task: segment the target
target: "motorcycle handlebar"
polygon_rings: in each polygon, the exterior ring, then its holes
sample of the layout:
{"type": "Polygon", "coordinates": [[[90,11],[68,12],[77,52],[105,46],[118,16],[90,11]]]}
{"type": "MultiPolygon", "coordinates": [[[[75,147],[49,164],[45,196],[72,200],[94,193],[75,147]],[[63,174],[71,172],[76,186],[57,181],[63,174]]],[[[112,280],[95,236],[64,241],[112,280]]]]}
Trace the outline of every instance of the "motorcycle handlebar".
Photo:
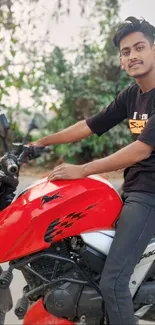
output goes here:
{"type": "Polygon", "coordinates": [[[17,144],[13,144],[13,151],[4,155],[1,161],[2,169],[5,174],[10,176],[14,176],[18,175],[19,170],[19,166],[23,163],[29,161],[27,160],[32,160],[37,158],[41,156],[42,153],[49,153],[50,151],[51,150],[47,147],[40,147],[32,146],[17,144]]]}
{"type": "Polygon", "coordinates": [[[13,151],[10,153],[5,154],[1,160],[2,170],[6,175],[11,176],[17,176],[19,172],[19,166],[23,163],[29,161],[27,160],[32,160],[37,158],[41,156],[41,154],[45,153],[49,153],[51,151],[50,148],[46,147],[39,147],[35,146],[23,145],[19,143],[14,143],[13,146],[13,151]]]}
{"type": "Polygon", "coordinates": [[[28,159],[28,160],[32,160],[37,158],[41,156],[44,153],[50,152],[50,149],[48,147],[38,146],[33,146],[23,145],[23,152],[28,159]]]}
{"type": "Polygon", "coordinates": [[[49,147],[35,146],[23,145],[22,149],[22,151],[20,147],[20,154],[18,154],[18,162],[20,163],[24,162],[28,160],[32,160],[40,157],[43,153],[47,153],[51,152],[51,149],[49,147]]]}

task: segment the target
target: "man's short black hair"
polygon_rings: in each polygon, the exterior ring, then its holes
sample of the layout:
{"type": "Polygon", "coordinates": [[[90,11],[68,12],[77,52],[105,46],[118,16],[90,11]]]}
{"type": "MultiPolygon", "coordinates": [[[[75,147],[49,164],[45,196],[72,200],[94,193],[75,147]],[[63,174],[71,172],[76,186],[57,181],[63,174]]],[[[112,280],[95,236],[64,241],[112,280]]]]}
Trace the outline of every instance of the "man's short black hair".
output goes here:
{"type": "Polygon", "coordinates": [[[155,27],[148,22],[144,19],[140,19],[140,20],[134,17],[128,17],[123,24],[120,25],[113,39],[114,45],[117,47],[121,46],[120,45],[120,41],[125,37],[132,33],[136,32],[140,32],[144,34],[147,39],[149,40],[151,45],[153,45],[155,41],[155,27]]]}

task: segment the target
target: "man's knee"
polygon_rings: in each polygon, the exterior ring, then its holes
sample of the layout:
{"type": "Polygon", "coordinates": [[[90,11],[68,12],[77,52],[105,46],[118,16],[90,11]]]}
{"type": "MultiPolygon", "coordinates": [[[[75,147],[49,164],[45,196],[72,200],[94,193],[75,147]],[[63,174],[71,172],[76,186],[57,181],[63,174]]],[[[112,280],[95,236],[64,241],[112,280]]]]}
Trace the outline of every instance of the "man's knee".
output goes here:
{"type": "Polygon", "coordinates": [[[115,280],[111,278],[111,276],[110,275],[106,276],[104,276],[104,272],[101,277],[100,284],[100,289],[102,293],[102,295],[104,298],[112,294],[113,294],[115,286],[115,280]]]}
{"type": "Polygon", "coordinates": [[[122,291],[124,292],[128,287],[128,281],[122,277],[115,277],[110,274],[110,271],[108,275],[104,275],[104,271],[103,273],[100,282],[100,289],[104,298],[108,296],[115,295],[116,295],[122,292],[122,291]]]}

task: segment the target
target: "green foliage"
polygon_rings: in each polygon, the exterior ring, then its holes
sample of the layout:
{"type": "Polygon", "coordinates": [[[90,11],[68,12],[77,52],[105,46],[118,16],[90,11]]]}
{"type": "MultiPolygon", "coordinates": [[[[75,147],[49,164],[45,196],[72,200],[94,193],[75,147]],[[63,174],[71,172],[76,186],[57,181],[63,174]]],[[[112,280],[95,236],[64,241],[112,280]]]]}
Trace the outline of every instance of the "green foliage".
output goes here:
{"type": "MultiPolygon", "coordinates": [[[[64,50],[51,46],[48,37],[48,30],[44,41],[39,43],[22,40],[19,36],[22,31],[24,39],[24,26],[23,20],[17,21],[12,0],[4,0],[0,5],[0,27],[3,32],[0,38],[0,94],[1,106],[6,112],[11,122],[12,134],[9,138],[10,141],[14,140],[20,141],[23,136],[19,121],[21,113],[26,115],[41,109],[43,114],[48,117],[48,124],[42,135],[46,135],[52,132],[56,132],[67,127],[80,120],[85,119],[107,107],[119,92],[128,85],[131,81],[119,67],[119,57],[117,52],[112,43],[113,35],[119,21],[119,5],[118,0],[79,0],[81,10],[81,14],[85,16],[98,26],[97,33],[98,42],[91,38],[91,30],[88,29],[81,34],[81,46],[73,53],[74,61],[67,60],[64,50]],[[22,90],[30,91],[33,104],[28,107],[22,104],[20,95],[22,90]],[[12,89],[17,93],[17,101],[13,104],[9,103],[12,89]],[[43,50],[46,43],[46,37],[51,50],[47,52],[43,50]],[[58,99],[57,101],[53,99],[53,92],[56,92],[58,99]],[[24,57],[23,61],[18,59],[20,55],[24,57]]],[[[71,162],[81,162],[105,156],[128,144],[130,140],[130,136],[126,122],[124,122],[100,137],[94,135],[89,138],[77,143],[64,145],[57,145],[53,148],[56,159],[60,157],[71,162]]],[[[51,17],[55,17],[58,21],[63,14],[71,14],[71,1],[65,2],[59,0],[55,0],[56,5],[51,17]]],[[[31,25],[32,35],[36,28],[33,20],[35,13],[35,2],[39,2],[39,0],[27,1],[27,5],[34,5],[30,7],[28,19],[28,24],[31,25]]],[[[24,8],[25,0],[14,0],[15,3],[24,8]]]]}
{"type": "MultiPolygon", "coordinates": [[[[109,60],[105,61],[104,53],[107,51],[102,49],[96,44],[89,46],[83,46],[81,53],[75,58],[75,62],[72,64],[66,61],[63,55],[63,52],[57,49],[54,50],[50,58],[45,60],[45,73],[46,77],[57,90],[62,94],[62,98],[59,109],[55,107],[56,117],[48,123],[48,128],[50,132],[56,132],[67,127],[80,120],[85,119],[108,106],[122,89],[126,87],[131,81],[124,72],[121,72],[116,60],[113,65],[109,64],[109,60]]],[[[57,157],[62,157],[66,160],[73,161],[89,161],[93,159],[102,157],[112,153],[117,150],[126,145],[132,140],[126,122],[124,122],[100,137],[94,135],[80,142],[72,144],[54,146],[54,152],[57,157]]]]}

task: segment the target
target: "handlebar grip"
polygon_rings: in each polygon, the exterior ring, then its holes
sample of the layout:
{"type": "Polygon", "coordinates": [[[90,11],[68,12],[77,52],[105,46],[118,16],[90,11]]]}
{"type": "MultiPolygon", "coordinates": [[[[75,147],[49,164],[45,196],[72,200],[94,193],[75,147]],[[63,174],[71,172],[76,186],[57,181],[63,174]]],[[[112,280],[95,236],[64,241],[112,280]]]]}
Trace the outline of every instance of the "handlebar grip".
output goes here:
{"type": "Polygon", "coordinates": [[[3,172],[8,176],[17,176],[17,175],[19,171],[19,167],[17,159],[15,155],[11,153],[8,153],[4,155],[1,161],[1,167],[3,172]]]}
{"type": "Polygon", "coordinates": [[[18,169],[19,169],[17,164],[15,163],[13,159],[9,158],[5,160],[7,161],[5,162],[6,164],[7,173],[10,175],[12,175],[12,176],[17,174],[18,173],[18,169]]]}

